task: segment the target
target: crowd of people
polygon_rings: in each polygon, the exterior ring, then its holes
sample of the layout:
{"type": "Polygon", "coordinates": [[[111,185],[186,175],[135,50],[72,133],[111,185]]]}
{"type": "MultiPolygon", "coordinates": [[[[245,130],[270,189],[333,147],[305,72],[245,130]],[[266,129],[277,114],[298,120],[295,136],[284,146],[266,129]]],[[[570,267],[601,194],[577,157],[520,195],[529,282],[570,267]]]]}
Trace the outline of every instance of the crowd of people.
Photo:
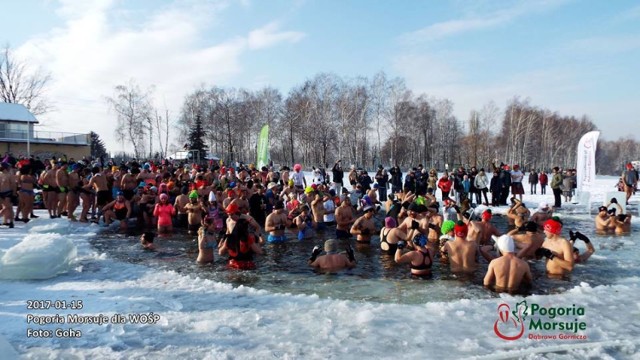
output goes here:
{"type": "MultiPolygon", "coordinates": [[[[322,247],[315,246],[308,262],[312,267],[331,272],[356,266],[357,260],[350,239],[361,245],[371,245],[375,235],[379,234],[380,249],[400,264],[408,263],[413,277],[429,277],[435,262],[450,267],[452,272],[477,272],[482,258],[489,262],[484,284],[500,291],[517,291],[523,283],[532,281],[528,260],[545,257],[547,274],[561,277],[571,272],[575,263],[586,261],[595,250],[585,234],[571,231],[569,240],[562,236],[562,221],[552,213],[560,207],[558,196],[553,207],[543,203],[533,212],[522,202],[524,174],[517,165],[492,164],[493,177],[489,178],[483,169],[461,167],[451,173],[445,171],[440,177],[435,169],[428,170],[421,165],[409,170],[405,176],[397,165],[387,170],[380,164],[374,177],[352,165],[347,172],[337,160],[330,171],[313,167],[309,184],[300,164],[276,169],[272,166],[257,168],[253,165],[212,163],[206,166],[158,161],[132,161],[118,164],[91,159],[50,159],[43,162],[33,157],[14,161],[7,159],[1,163],[0,192],[5,226],[13,227],[14,221],[27,221],[34,216],[35,189],[41,189],[42,202],[50,218],[66,217],[71,221],[98,222],[107,226],[117,220],[122,231],[130,225],[146,229],[140,240],[143,248],[153,250],[155,234],[169,234],[179,228],[198,238],[198,263],[213,263],[215,255],[228,255],[228,266],[239,269],[255,269],[254,256],[262,253],[263,244],[289,241],[292,235],[299,240],[316,238],[316,232],[335,233],[322,247]],[[493,224],[491,206],[509,206],[506,214],[508,229],[503,233],[493,224]],[[587,245],[582,254],[572,245],[579,239],[587,245]],[[385,213],[383,228],[377,228],[375,216],[385,213]],[[482,203],[487,208],[479,214],[473,209],[482,203]],[[352,190],[344,186],[344,174],[352,190]]],[[[611,200],[615,213],[604,205],[595,219],[596,231],[630,232],[630,215],[624,215],[615,198],[611,200]]],[[[571,192],[575,181],[575,171],[562,172],[554,167],[549,185],[554,193],[571,192]]],[[[532,171],[529,175],[530,191],[534,194],[538,183],[543,194],[549,180],[545,171],[532,171]]]]}

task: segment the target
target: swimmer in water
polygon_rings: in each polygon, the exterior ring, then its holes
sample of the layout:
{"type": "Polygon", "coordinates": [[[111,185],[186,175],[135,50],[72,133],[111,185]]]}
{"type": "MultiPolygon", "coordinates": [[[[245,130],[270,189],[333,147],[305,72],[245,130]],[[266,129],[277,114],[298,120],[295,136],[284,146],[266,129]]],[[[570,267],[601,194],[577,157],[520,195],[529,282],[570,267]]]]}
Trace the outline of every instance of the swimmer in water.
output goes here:
{"type": "Polygon", "coordinates": [[[414,250],[403,254],[403,250],[407,244],[405,240],[398,241],[394,259],[397,264],[406,263],[410,263],[411,269],[411,274],[416,277],[425,278],[431,276],[431,268],[433,264],[434,252],[433,250],[427,248],[428,239],[423,233],[418,233],[412,240],[414,250]]]}
{"type": "Polygon", "coordinates": [[[547,257],[546,268],[548,274],[553,276],[566,275],[572,272],[574,264],[573,250],[570,242],[561,236],[563,223],[556,217],[546,221],[544,227],[544,231],[546,238],[542,246],[535,253],[538,258],[547,257]]]}
{"type": "Polygon", "coordinates": [[[140,239],[141,241],[141,245],[143,246],[144,250],[155,250],[155,246],[153,242],[155,237],[155,234],[151,232],[146,232],[141,235],[140,239]]]}
{"type": "Polygon", "coordinates": [[[506,292],[513,293],[518,291],[522,283],[532,284],[532,277],[529,265],[527,262],[519,258],[515,254],[516,250],[513,238],[509,235],[503,235],[496,239],[497,246],[502,255],[498,258],[492,260],[489,264],[488,269],[483,282],[485,287],[492,287],[497,292],[506,292]]]}
{"type": "Polygon", "coordinates": [[[586,244],[587,250],[581,254],[579,249],[577,247],[573,246],[573,258],[575,263],[584,263],[595,253],[595,249],[589,238],[585,235],[576,230],[576,232],[570,231],[570,241],[572,245],[574,245],[576,240],[581,240],[586,244]]]}
{"type": "Polygon", "coordinates": [[[199,253],[196,261],[199,263],[214,263],[214,250],[216,250],[218,246],[216,238],[216,227],[213,218],[207,217],[204,218],[201,226],[198,231],[198,247],[199,253]]]}
{"type": "Polygon", "coordinates": [[[326,272],[335,272],[347,268],[352,268],[356,266],[356,262],[354,252],[350,245],[347,244],[346,255],[337,252],[338,246],[338,241],[331,239],[324,242],[324,248],[326,255],[320,256],[322,250],[319,246],[315,246],[313,250],[308,262],[310,266],[326,272]]]}

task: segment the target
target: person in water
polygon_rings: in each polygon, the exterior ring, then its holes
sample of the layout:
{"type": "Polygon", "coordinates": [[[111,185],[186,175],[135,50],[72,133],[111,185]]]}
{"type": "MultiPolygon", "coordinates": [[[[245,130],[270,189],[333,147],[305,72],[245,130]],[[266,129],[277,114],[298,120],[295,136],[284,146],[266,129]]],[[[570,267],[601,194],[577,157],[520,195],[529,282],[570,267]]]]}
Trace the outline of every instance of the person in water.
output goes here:
{"type": "Polygon", "coordinates": [[[155,250],[154,240],[155,236],[156,235],[152,232],[144,232],[141,236],[140,238],[141,244],[145,251],[146,250],[155,250]]]}
{"type": "Polygon", "coordinates": [[[216,236],[217,229],[213,218],[206,216],[203,221],[201,226],[198,231],[198,247],[199,253],[196,261],[199,263],[214,263],[214,250],[216,250],[218,245],[217,241],[216,236]]]}
{"type": "Polygon", "coordinates": [[[532,277],[530,268],[527,262],[519,258],[515,254],[516,250],[513,238],[509,235],[503,235],[496,239],[496,243],[499,250],[502,255],[498,258],[492,260],[489,264],[488,269],[483,282],[485,287],[492,287],[497,292],[508,292],[512,293],[518,291],[523,283],[532,284],[532,277]]]}
{"type": "Polygon", "coordinates": [[[373,220],[374,212],[374,208],[372,205],[368,205],[363,208],[364,214],[356,220],[351,228],[350,233],[357,236],[356,241],[359,243],[370,243],[372,235],[376,233],[377,229],[373,220]]]}
{"type": "Polygon", "coordinates": [[[399,264],[404,263],[410,263],[411,269],[411,274],[416,277],[425,278],[431,276],[431,268],[433,264],[434,252],[427,248],[427,237],[423,234],[418,234],[412,240],[414,251],[409,251],[403,254],[403,249],[407,246],[406,241],[402,240],[397,243],[397,249],[394,258],[395,262],[399,264]]]}
{"type": "Polygon", "coordinates": [[[219,249],[219,255],[229,254],[228,264],[230,268],[245,270],[252,270],[256,268],[254,260],[254,255],[264,253],[257,242],[255,235],[249,232],[249,222],[245,219],[239,218],[236,222],[230,234],[227,234],[220,244],[219,249]]]}
{"type": "Polygon", "coordinates": [[[535,253],[538,258],[547,257],[546,268],[548,274],[554,276],[560,276],[568,274],[572,272],[574,264],[573,250],[570,242],[561,236],[563,223],[556,217],[546,221],[544,227],[544,231],[546,238],[542,246],[535,253]]]}
{"type": "Polygon", "coordinates": [[[452,272],[460,272],[469,273],[475,271],[478,265],[477,258],[479,253],[477,241],[467,241],[468,226],[461,221],[458,221],[454,227],[454,233],[455,237],[453,241],[448,241],[444,244],[443,251],[446,251],[448,255],[450,266],[452,272]]]}
{"type": "Polygon", "coordinates": [[[402,240],[406,240],[406,235],[403,231],[396,227],[396,220],[392,217],[385,217],[385,226],[381,229],[380,236],[380,244],[382,252],[391,255],[395,255],[397,247],[397,243],[402,240]]]}
{"type": "Polygon", "coordinates": [[[126,200],[122,191],[119,191],[116,196],[116,200],[112,201],[103,207],[102,211],[104,214],[105,221],[105,225],[110,225],[113,220],[119,220],[121,229],[126,229],[128,220],[131,217],[132,209],[130,202],[126,200]]]}
{"type": "Polygon", "coordinates": [[[172,218],[175,214],[175,207],[169,203],[169,196],[165,193],[159,195],[160,202],[155,205],[153,213],[153,216],[157,218],[157,225],[158,233],[172,233],[172,218]]]}
{"type": "Polygon", "coordinates": [[[265,226],[265,231],[269,233],[267,240],[268,242],[275,243],[285,242],[287,239],[285,234],[285,230],[289,225],[288,217],[284,210],[284,204],[280,199],[275,203],[273,212],[266,217],[265,226]]]}
{"type": "Polygon", "coordinates": [[[350,245],[347,243],[346,254],[338,253],[338,243],[335,239],[325,240],[324,247],[325,255],[320,255],[322,250],[319,246],[315,246],[310,257],[308,262],[310,266],[325,271],[333,272],[348,268],[352,268],[356,266],[356,262],[354,252],[350,245]]]}
{"type": "Polygon", "coordinates": [[[595,249],[589,238],[585,235],[578,231],[574,232],[570,230],[570,241],[573,246],[573,253],[574,263],[584,263],[595,253],[595,249]],[[581,240],[585,243],[587,250],[581,254],[579,249],[575,245],[576,240],[581,240]]]}

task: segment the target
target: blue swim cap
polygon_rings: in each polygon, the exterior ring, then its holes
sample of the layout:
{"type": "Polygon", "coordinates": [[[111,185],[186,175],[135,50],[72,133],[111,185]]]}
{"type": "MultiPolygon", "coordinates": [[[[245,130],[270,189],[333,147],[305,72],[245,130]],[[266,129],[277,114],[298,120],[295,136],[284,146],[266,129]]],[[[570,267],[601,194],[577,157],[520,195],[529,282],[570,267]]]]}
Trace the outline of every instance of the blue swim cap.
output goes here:
{"type": "Polygon", "coordinates": [[[123,191],[119,191],[115,194],[118,196],[124,196],[124,195],[123,191]]]}
{"type": "Polygon", "coordinates": [[[426,246],[427,242],[427,238],[423,235],[425,234],[418,234],[420,235],[416,235],[413,239],[413,243],[420,246],[426,246]]]}
{"type": "Polygon", "coordinates": [[[236,187],[236,183],[232,181],[232,182],[229,183],[228,187],[233,189],[234,188],[236,187]]]}

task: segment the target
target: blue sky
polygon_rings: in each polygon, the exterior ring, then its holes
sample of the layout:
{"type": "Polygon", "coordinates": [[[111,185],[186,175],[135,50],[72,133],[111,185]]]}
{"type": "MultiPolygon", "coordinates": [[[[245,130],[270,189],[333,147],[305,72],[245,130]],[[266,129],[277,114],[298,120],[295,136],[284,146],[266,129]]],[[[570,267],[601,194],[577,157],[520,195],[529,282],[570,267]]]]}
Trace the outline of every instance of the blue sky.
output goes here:
{"type": "Polygon", "coordinates": [[[401,76],[414,92],[453,100],[455,116],[465,121],[470,112],[493,100],[501,109],[513,97],[529,98],[532,104],[568,115],[588,115],[602,131],[602,137],[611,140],[629,135],[639,113],[640,53],[640,4],[636,1],[581,1],[559,0],[527,1],[341,1],[335,0],[245,1],[203,0],[165,1],[139,0],[134,1],[22,0],[2,2],[0,17],[0,41],[11,44],[21,56],[51,72],[53,79],[49,94],[58,110],[40,117],[42,130],[80,132],[97,131],[112,151],[126,148],[113,135],[115,118],[108,110],[103,98],[112,94],[113,87],[134,78],[143,88],[154,84],[157,107],[167,107],[176,117],[184,96],[203,84],[256,89],[266,85],[274,86],[286,94],[290,88],[321,72],[332,72],[344,77],[371,76],[382,70],[390,76],[401,76]]]}

